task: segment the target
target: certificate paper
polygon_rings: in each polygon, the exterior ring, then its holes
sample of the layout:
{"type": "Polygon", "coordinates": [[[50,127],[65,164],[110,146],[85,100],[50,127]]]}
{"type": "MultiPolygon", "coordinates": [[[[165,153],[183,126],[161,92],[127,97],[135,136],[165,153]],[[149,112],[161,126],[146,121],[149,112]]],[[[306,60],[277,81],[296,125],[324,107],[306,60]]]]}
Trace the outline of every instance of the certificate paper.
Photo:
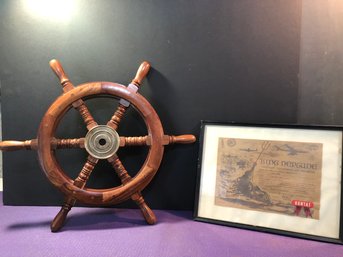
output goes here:
{"type": "Polygon", "coordinates": [[[216,205],[240,208],[309,218],[319,219],[320,203],[320,196],[322,165],[322,143],[312,143],[281,141],[271,141],[230,138],[219,138],[218,149],[215,203],[216,205]]]}

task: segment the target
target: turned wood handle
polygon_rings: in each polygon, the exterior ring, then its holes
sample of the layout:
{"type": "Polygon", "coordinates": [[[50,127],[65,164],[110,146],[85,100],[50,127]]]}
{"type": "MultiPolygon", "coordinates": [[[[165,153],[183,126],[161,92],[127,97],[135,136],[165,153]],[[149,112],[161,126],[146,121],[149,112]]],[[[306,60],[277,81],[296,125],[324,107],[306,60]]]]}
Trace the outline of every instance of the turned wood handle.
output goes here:
{"type": "Polygon", "coordinates": [[[146,203],[145,202],[143,203],[139,206],[143,215],[145,219],[148,224],[152,225],[156,223],[157,219],[154,213],[146,203]]]}
{"type": "Polygon", "coordinates": [[[51,68],[58,78],[59,78],[60,82],[62,85],[69,81],[69,79],[66,74],[61,64],[58,60],[54,59],[50,61],[49,64],[51,68]]]}
{"type": "Polygon", "coordinates": [[[148,73],[150,69],[150,64],[148,62],[144,61],[145,62],[142,62],[138,69],[135,77],[132,81],[131,83],[135,84],[136,86],[140,86],[143,80],[146,76],[148,73]]]}
{"type": "Polygon", "coordinates": [[[69,211],[69,210],[62,208],[59,212],[55,217],[51,223],[50,227],[52,232],[56,232],[60,230],[60,229],[63,225],[65,223],[66,217],[69,211]]]}
{"type": "Polygon", "coordinates": [[[156,223],[157,219],[154,213],[151,209],[146,203],[141,193],[139,191],[131,196],[131,198],[140,208],[143,215],[145,219],[148,224],[152,225],[156,223]]]}
{"type": "Polygon", "coordinates": [[[59,231],[64,224],[68,213],[74,205],[76,201],[76,200],[70,197],[67,197],[65,202],[64,204],[57,215],[55,217],[51,223],[50,227],[52,232],[56,232],[59,231]]]}
{"type": "Polygon", "coordinates": [[[8,151],[25,150],[37,149],[37,144],[36,140],[28,140],[24,141],[1,141],[0,144],[0,150],[3,151],[8,151]]]}
{"type": "Polygon", "coordinates": [[[171,136],[169,138],[169,143],[172,144],[187,144],[194,143],[196,141],[196,137],[194,135],[190,135],[186,134],[187,135],[171,136]]]}
{"type": "MultiPolygon", "coordinates": [[[[0,151],[7,151],[26,150],[36,150],[38,147],[38,143],[37,139],[31,139],[33,140],[19,141],[0,141],[0,151]]],[[[52,146],[53,149],[72,148],[84,148],[84,138],[68,139],[58,139],[54,138],[51,142],[52,146]]]]}
{"type": "MultiPolygon", "coordinates": [[[[67,76],[61,64],[58,60],[54,59],[49,62],[51,68],[56,75],[59,79],[62,86],[64,92],[67,92],[73,89],[74,89],[74,87],[67,76]]],[[[73,107],[79,111],[83,119],[87,126],[88,131],[89,130],[95,126],[97,125],[97,124],[86,106],[83,101],[83,100],[79,99],[72,103],[73,107]]]]}

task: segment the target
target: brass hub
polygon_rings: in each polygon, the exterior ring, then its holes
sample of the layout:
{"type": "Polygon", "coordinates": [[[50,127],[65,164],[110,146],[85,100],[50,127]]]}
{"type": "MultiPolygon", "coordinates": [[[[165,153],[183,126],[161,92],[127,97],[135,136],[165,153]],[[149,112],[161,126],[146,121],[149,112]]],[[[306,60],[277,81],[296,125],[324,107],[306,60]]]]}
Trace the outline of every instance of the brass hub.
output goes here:
{"type": "Polygon", "coordinates": [[[85,138],[85,148],[90,155],[98,159],[106,159],[114,155],[117,151],[119,147],[120,139],[118,134],[115,130],[110,127],[106,125],[98,125],[89,130],[85,138]]]}

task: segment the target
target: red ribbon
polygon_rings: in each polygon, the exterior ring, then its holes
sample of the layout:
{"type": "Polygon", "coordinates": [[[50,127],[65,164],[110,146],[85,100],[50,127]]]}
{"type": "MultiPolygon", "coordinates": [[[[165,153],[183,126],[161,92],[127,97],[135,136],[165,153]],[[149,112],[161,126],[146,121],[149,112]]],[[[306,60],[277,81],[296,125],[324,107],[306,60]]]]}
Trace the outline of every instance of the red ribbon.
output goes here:
{"type": "Polygon", "coordinates": [[[299,216],[302,209],[303,207],[304,209],[304,211],[306,218],[310,217],[312,218],[311,208],[315,207],[314,206],[313,202],[297,200],[292,200],[292,205],[295,206],[294,214],[297,216],[299,216]]]}

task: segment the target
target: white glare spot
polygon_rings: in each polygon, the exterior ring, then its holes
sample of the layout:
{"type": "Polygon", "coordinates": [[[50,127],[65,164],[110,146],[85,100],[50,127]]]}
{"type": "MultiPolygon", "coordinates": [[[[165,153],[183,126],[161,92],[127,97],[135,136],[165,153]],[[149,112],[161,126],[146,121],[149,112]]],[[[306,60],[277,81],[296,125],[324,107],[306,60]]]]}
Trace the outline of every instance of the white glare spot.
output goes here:
{"type": "Polygon", "coordinates": [[[58,22],[68,22],[72,17],[76,10],[76,0],[23,0],[24,5],[26,10],[28,11],[30,15],[34,16],[37,18],[42,18],[47,19],[58,22]]]}

